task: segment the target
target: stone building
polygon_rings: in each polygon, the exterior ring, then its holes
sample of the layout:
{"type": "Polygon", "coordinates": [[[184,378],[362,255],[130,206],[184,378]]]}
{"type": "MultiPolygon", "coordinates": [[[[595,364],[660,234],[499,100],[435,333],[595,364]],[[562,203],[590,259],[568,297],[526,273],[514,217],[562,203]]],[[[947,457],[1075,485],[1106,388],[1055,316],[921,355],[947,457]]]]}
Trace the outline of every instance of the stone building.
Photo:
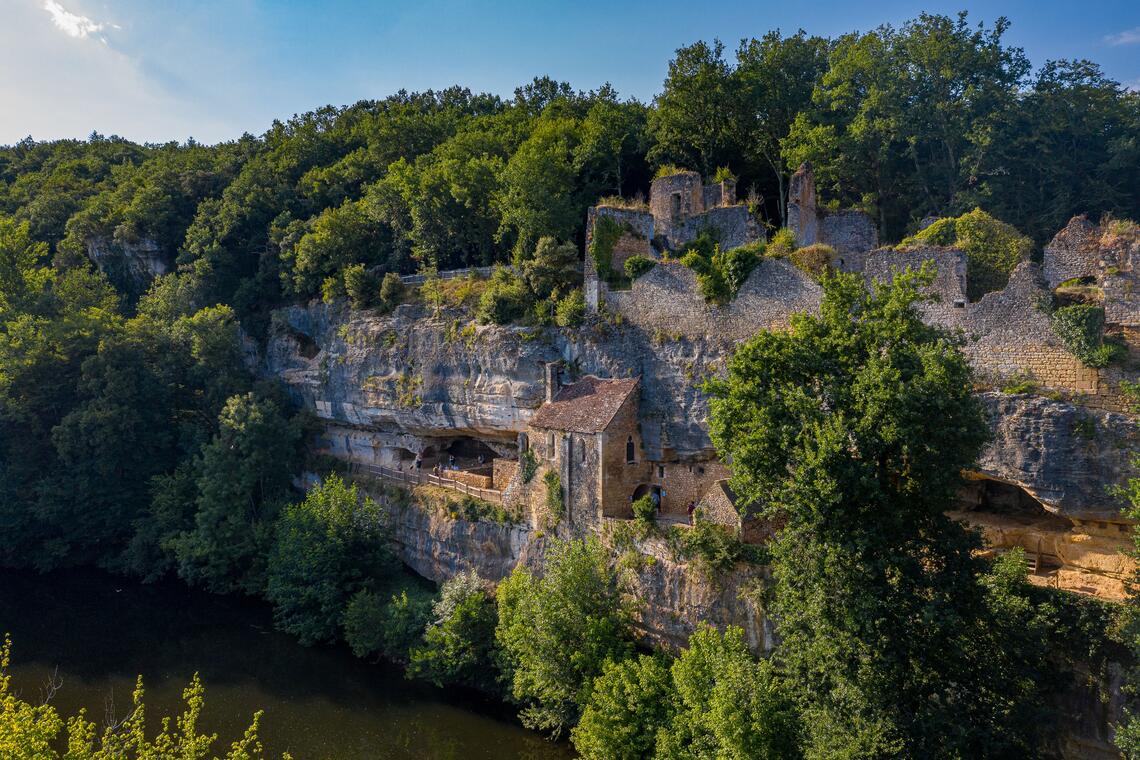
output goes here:
{"type": "MultiPolygon", "coordinates": [[[[605,518],[632,518],[632,502],[648,494],[658,502],[661,517],[678,521],[687,521],[689,505],[698,506],[730,471],[716,460],[682,461],[678,456],[668,460],[651,458],[642,437],[640,402],[641,381],[637,378],[605,379],[588,375],[569,385],[559,385],[560,367],[548,364],[548,399],[531,418],[526,438],[529,448],[546,468],[558,473],[569,520],[575,524],[591,524],[605,518]]],[[[709,520],[739,527],[738,515],[717,502],[717,509],[708,509],[709,520]]]]}

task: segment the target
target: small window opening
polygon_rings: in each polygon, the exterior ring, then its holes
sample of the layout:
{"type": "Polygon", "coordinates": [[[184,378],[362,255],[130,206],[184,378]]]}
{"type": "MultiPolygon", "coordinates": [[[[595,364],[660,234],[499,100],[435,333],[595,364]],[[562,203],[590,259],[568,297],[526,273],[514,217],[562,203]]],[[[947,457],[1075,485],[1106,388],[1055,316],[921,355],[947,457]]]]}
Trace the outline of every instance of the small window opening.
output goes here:
{"type": "Polygon", "coordinates": [[[635,459],[635,452],[634,443],[631,436],[627,438],[626,449],[626,464],[634,463],[635,459]]]}
{"type": "Polygon", "coordinates": [[[965,299],[954,299],[954,308],[965,308],[966,303],[965,299]]]}
{"type": "Polygon", "coordinates": [[[660,478],[664,478],[665,470],[664,466],[662,465],[658,465],[658,477],[660,478]]]}
{"type": "Polygon", "coordinates": [[[678,218],[681,213],[681,195],[678,191],[671,195],[671,213],[674,218],[678,218]]]}

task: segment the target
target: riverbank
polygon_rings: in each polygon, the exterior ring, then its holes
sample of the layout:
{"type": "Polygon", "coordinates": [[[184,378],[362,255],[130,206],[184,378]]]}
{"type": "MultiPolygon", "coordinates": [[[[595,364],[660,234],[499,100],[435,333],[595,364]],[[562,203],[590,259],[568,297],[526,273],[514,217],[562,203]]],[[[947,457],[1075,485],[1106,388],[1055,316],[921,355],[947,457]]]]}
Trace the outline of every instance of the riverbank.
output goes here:
{"type": "Polygon", "coordinates": [[[200,593],[174,580],[145,585],[87,568],[40,575],[29,571],[0,571],[0,632],[11,633],[14,645],[12,674],[14,688],[35,702],[45,682],[56,671],[63,684],[51,702],[65,715],[83,708],[100,724],[111,707],[120,719],[128,708],[136,674],[144,676],[148,714],[155,718],[181,711],[181,691],[197,671],[207,689],[202,728],[225,737],[241,735],[255,710],[264,710],[261,735],[271,756],[288,750],[296,760],[378,758],[565,758],[573,755],[564,745],[554,745],[516,723],[509,708],[472,692],[454,689],[443,690],[405,679],[400,669],[385,664],[371,665],[354,658],[344,646],[303,648],[288,636],[273,630],[270,608],[257,600],[200,593]]]}

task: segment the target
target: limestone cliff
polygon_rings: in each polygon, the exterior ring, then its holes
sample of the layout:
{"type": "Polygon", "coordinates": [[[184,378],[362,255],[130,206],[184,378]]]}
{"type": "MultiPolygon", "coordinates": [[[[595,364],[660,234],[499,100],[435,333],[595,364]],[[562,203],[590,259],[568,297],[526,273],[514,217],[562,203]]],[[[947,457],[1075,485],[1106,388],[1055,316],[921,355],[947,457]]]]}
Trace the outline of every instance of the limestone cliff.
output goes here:
{"type": "Polygon", "coordinates": [[[88,257],[117,285],[127,293],[138,294],[142,293],[154,278],[171,271],[171,255],[162,249],[157,241],[145,238],[132,241],[125,241],[112,237],[95,237],[88,240],[86,244],[88,257]]]}

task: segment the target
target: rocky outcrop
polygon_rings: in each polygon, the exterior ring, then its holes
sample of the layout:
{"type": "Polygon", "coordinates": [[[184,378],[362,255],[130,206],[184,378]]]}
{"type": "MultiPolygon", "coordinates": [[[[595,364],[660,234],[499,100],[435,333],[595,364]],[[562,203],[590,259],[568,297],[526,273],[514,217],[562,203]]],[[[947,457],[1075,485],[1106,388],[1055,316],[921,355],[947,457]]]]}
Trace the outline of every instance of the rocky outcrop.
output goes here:
{"type": "Polygon", "coordinates": [[[482,326],[432,316],[408,304],[385,316],[330,307],[319,302],[306,307],[294,307],[278,313],[269,341],[265,362],[266,372],[283,380],[299,399],[325,420],[422,436],[469,434],[512,441],[544,399],[543,364],[561,358],[549,341],[531,339],[528,329],[482,326]]]}
{"type": "MultiPolygon", "coordinates": [[[[636,600],[634,611],[635,630],[644,644],[677,650],[684,646],[690,634],[703,623],[741,626],[752,650],[760,653],[774,646],[774,633],[770,622],[760,613],[754,600],[765,570],[743,566],[717,579],[706,578],[687,564],[676,560],[662,539],[640,540],[630,549],[638,559],[622,572],[630,600],[636,600]]],[[[474,570],[483,578],[496,582],[506,577],[515,567],[522,566],[540,573],[549,539],[545,534],[526,525],[458,519],[411,504],[392,504],[392,542],[401,561],[420,575],[440,583],[463,571],[474,570]]]]}
{"type": "Polygon", "coordinates": [[[1134,422],[1126,415],[1083,408],[1074,404],[1035,396],[986,393],[981,396],[991,422],[992,439],[977,463],[978,473],[1022,487],[1048,510],[1063,517],[1087,520],[1111,520],[1120,518],[1120,500],[1110,491],[1113,485],[1121,484],[1133,472],[1132,459],[1140,450],[1140,444],[1134,422]]]}
{"type": "Polygon", "coordinates": [[[171,267],[170,257],[155,240],[146,238],[134,241],[121,241],[115,238],[95,237],[87,241],[87,256],[115,283],[121,286],[127,293],[141,294],[153,279],[170,271],[171,267]]]}

